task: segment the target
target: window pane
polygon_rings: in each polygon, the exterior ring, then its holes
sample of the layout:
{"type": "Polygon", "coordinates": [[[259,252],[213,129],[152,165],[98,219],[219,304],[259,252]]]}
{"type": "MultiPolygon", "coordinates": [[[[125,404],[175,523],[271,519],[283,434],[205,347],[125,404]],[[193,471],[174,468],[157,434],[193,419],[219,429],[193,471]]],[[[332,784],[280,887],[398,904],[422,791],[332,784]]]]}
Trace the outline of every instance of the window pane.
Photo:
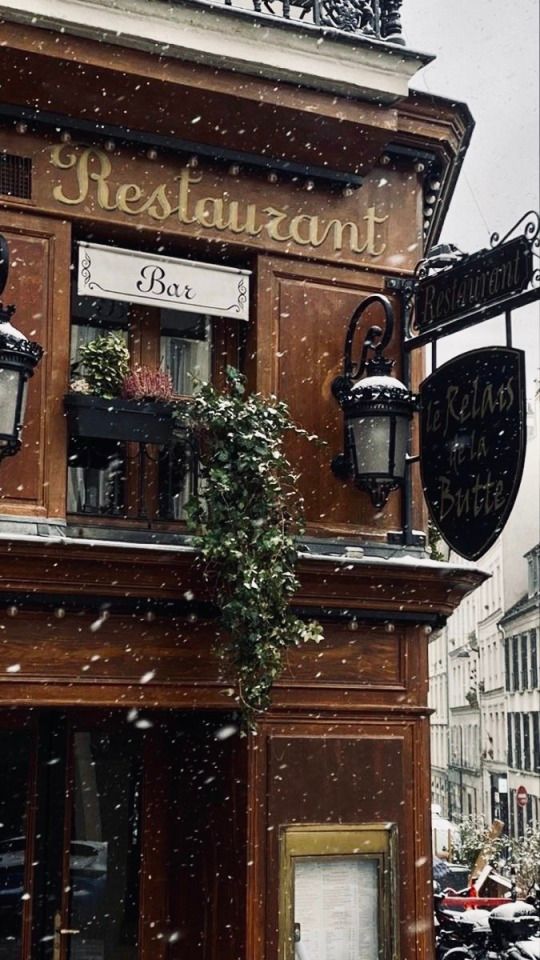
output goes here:
{"type": "Polygon", "coordinates": [[[73,369],[80,362],[80,348],[88,343],[105,334],[114,332],[121,335],[127,343],[128,339],[129,320],[128,315],[129,304],[121,302],[77,295],[74,288],[72,295],[72,316],[70,362],[73,376],[83,376],[83,369],[73,369]]]}
{"type": "Polygon", "coordinates": [[[525,690],[529,687],[528,672],[528,637],[526,633],[521,636],[521,689],[525,690]]]}
{"type": "Polygon", "coordinates": [[[515,713],[514,716],[515,744],[515,765],[516,769],[522,769],[522,749],[521,726],[521,713],[515,713]]]}
{"type": "Polygon", "coordinates": [[[530,734],[529,713],[523,713],[523,770],[531,770],[530,751],[530,734]]]}
{"type": "Polygon", "coordinates": [[[85,323],[100,328],[117,329],[128,326],[128,316],[129,304],[125,302],[90,296],[79,296],[76,291],[76,286],[74,283],[72,293],[72,318],[75,323],[85,323]]]}
{"type": "Polygon", "coordinates": [[[160,345],[160,368],[168,372],[172,378],[174,392],[181,395],[192,395],[194,391],[194,380],[209,382],[211,374],[211,324],[209,318],[202,315],[163,309],[160,313],[161,328],[160,345]]]}
{"type": "Polygon", "coordinates": [[[184,520],[184,509],[186,504],[196,488],[196,460],[194,448],[189,439],[179,439],[171,444],[169,448],[163,451],[163,455],[159,461],[159,518],[163,520],[184,520]]]}
{"type": "Polygon", "coordinates": [[[125,512],[125,493],[126,471],[125,444],[116,441],[71,439],[68,457],[68,513],[72,513],[107,516],[123,516],[125,512]]]}
{"type": "Polygon", "coordinates": [[[540,717],[538,713],[534,712],[531,717],[532,721],[533,752],[533,770],[536,774],[540,774],[540,717]]]}
{"type": "Polygon", "coordinates": [[[512,639],[512,665],[513,677],[512,690],[515,691],[519,689],[520,676],[519,661],[519,637],[515,636],[512,639]]]}
{"type": "Polygon", "coordinates": [[[531,664],[531,689],[536,690],[539,685],[538,662],[537,632],[534,629],[530,634],[531,664]]]}
{"type": "Polygon", "coordinates": [[[2,774],[0,778],[0,960],[19,960],[21,951],[24,884],[26,845],[26,814],[30,734],[26,731],[4,730],[0,732],[0,755],[2,759],[2,774]]]}
{"type": "Polygon", "coordinates": [[[69,937],[69,960],[136,960],[139,905],[138,869],[140,853],[140,817],[141,771],[138,740],[128,738],[124,732],[94,730],[75,732],[73,743],[73,817],[70,854],[70,879],[71,899],[70,928],[81,931],[69,937]]]}
{"type": "Polygon", "coordinates": [[[507,715],[507,746],[508,766],[513,768],[514,764],[513,736],[513,714],[509,713],[507,715]]]}

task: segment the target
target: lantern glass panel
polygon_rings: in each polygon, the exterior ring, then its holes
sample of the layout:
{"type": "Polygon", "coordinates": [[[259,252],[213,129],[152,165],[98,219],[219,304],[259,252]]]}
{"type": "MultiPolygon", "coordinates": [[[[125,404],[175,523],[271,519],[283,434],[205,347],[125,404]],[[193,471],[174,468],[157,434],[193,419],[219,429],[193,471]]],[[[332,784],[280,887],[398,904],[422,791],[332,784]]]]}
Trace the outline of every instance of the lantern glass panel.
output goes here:
{"type": "Polygon", "coordinates": [[[395,455],[394,476],[399,479],[404,479],[406,468],[406,459],[409,435],[409,426],[410,420],[408,416],[399,415],[395,417],[395,455]]]}
{"type": "Polygon", "coordinates": [[[23,376],[22,371],[8,368],[0,368],[0,435],[7,436],[17,437],[17,412],[19,392],[21,386],[20,381],[23,376]]]}
{"type": "Polygon", "coordinates": [[[350,426],[354,448],[354,455],[357,475],[365,475],[387,477],[389,472],[390,446],[391,439],[390,418],[386,416],[368,416],[351,419],[350,426]]]}

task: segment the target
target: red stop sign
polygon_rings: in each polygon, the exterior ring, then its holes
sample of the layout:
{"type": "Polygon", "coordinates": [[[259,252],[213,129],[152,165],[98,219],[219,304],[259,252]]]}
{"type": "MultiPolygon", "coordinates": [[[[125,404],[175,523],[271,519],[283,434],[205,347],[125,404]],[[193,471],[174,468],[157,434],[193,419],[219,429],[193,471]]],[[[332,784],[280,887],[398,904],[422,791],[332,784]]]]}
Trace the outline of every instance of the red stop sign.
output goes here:
{"type": "Polygon", "coordinates": [[[517,790],[516,795],[517,804],[522,807],[526,807],[528,800],[528,792],[524,786],[520,786],[517,790]]]}

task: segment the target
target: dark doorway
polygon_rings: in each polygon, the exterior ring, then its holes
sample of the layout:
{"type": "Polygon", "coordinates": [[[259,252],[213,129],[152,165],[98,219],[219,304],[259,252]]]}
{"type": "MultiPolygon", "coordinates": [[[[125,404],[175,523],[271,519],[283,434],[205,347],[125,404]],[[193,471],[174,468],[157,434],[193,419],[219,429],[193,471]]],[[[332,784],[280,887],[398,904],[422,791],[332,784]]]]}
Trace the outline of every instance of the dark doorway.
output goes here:
{"type": "Polygon", "coordinates": [[[243,776],[239,776],[244,748],[233,718],[219,714],[163,712],[139,716],[138,711],[41,711],[6,714],[0,727],[0,960],[189,960],[213,958],[223,931],[229,930],[219,956],[238,957],[240,948],[231,932],[232,906],[236,929],[242,930],[243,899],[233,865],[242,871],[244,860],[243,776]],[[220,872],[227,879],[216,885],[220,872]]]}

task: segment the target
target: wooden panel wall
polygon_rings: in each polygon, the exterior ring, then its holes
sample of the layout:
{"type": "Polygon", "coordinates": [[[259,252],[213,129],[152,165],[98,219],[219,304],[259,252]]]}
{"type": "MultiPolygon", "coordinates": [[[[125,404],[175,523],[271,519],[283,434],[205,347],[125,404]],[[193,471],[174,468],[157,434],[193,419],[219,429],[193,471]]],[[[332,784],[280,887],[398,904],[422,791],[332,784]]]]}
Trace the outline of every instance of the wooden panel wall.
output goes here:
{"type": "Polygon", "coordinates": [[[66,390],[68,371],[69,327],[70,231],[68,223],[28,213],[19,214],[0,211],[0,230],[8,241],[10,253],[10,267],[7,285],[2,298],[5,304],[13,303],[18,307],[12,323],[30,339],[37,340],[46,351],[29,385],[22,451],[0,470],[0,511],[17,515],[60,517],[65,516],[65,428],[62,398],[66,390]]]}
{"type": "MultiPolygon", "coordinates": [[[[46,680],[49,685],[57,682],[82,683],[87,689],[88,702],[93,700],[92,692],[97,684],[119,682],[129,688],[150,672],[158,684],[185,684],[192,687],[202,682],[217,683],[218,665],[212,646],[216,628],[214,624],[199,625],[183,620],[166,619],[147,622],[143,616],[112,616],[106,619],[97,612],[80,614],[68,612],[64,618],[58,619],[55,615],[30,611],[23,611],[15,617],[2,615],[2,640],[9,651],[10,663],[18,663],[17,679],[39,683],[46,680]]],[[[4,661],[6,654],[2,654],[0,662],[4,661]]],[[[69,689],[65,696],[70,700],[69,689]]]]}
{"type": "MultiPolygon", "coordinates": [[[[375,512],[368,495],[335,478],[330,469],[331,459],[343,449],[343,415],[331,391],[332,380],[342,372],[345,337],[351,315],[362,300],[371,294],[384,292],[384,277],[378,274],[261,257],[258,274],[257,356],[257,385],[262,392],[275,395],[288,403],[294,422],[319,437],[323,444],[309,443],[305,438],[291,437],[288,442],[288,452],[295,469],[301,472],[300,488],[304,497],[308,532],[315,534],[364,534],[373,539],[384,539],[388,529],[398,530],[401,525],[399,493],[393,493],[386,507],[375,512]]],[[[399,350],[400,335],[399,301],[393,300],[396,322],[393,339],[385,353],[396,361],[395,374],[400,375],[399,350]]],[[[375,308],[364,315],[356,340],[357,351],[369,326],[383,320],[381,313],[375,308]]]]}
{"type": "MultiPolygon", "coordinates": [[[[210,622],[193,623],[183,618],[159,618],[148,623],[142,615],[125,616],[67,612],[64,618],[23,609],[15,616],[0,615],[2,645],[0,649],[0,699],[7,703],[18,688],[17,702],[32,688],[37,702],[54,704],[87,703],[130,704],[140,702],[179,706],[230,705],[232,679],[215,649],[216,623],[210,622]]],[[[382,704],[393,710],[404,704],[422,709],[427,698],[427,638],[421,627],[407,630],[397,625],[392,634],[380,627],[361,625],[355,633],[338,624],[325,624],[322,642],[286,651],[282,673],[274,688],[274,703],[291,708],[345,710],[359,710],[382,704]]]]}
{"type": "Polygon", "coordinates": [[[421,814],[426,801],[424,776],[430,759],[426,752],[428,720],[380,718],[355,722],[321,720],[263,723],[253,749],[252,768],[258,801],[253,804],[251,827],[255,864],[249,897],[250,915],[248,954],[252,960],[278,960],[279,835],[281,826],[291,823],[351,823],[392,821],[398,825],[400,916],[400,960],[418,960],[431,957],[429,899],[421,892],[428,887],[429,832],[421,814]]]}

